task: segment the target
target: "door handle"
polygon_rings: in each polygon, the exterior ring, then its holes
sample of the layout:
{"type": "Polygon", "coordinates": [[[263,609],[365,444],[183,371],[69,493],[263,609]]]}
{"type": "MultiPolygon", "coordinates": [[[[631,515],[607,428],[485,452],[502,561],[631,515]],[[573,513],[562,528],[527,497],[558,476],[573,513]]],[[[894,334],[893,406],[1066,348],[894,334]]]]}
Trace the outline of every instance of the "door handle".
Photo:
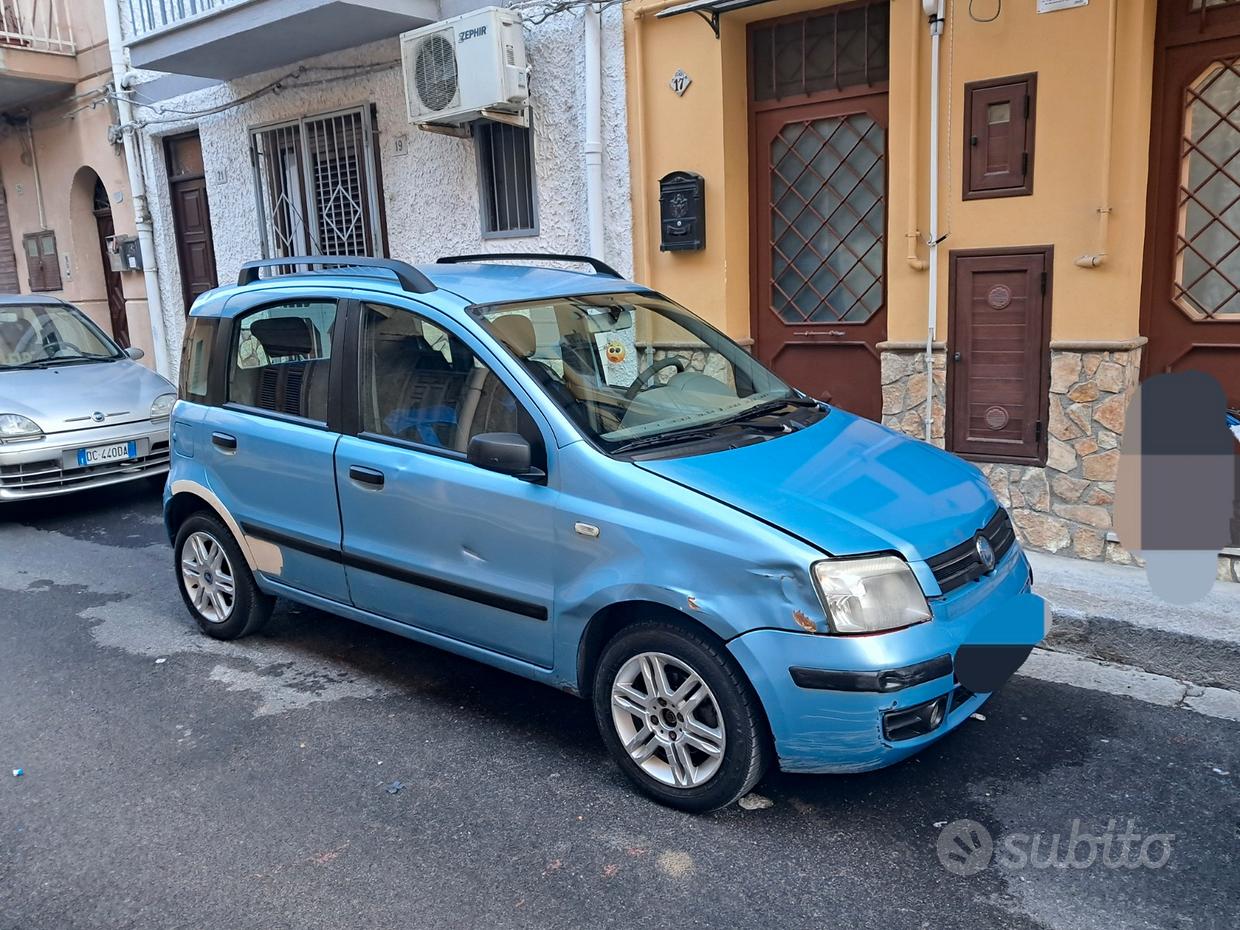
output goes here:
{"type": "Polygon", "coordinates": [[[213,432],[211,438],[214,445],[225,451],[235,451],[237,448],[237,440],[235,436],[219,432],[213,432]]]}
{"type": "Polygon", "coordinates": [[[355,465],[350,465],[348,470],[349,478],[357,482],[376,488],[383,488],[385,481],[385,475],[379,470],[363,466],[355,465]]]}

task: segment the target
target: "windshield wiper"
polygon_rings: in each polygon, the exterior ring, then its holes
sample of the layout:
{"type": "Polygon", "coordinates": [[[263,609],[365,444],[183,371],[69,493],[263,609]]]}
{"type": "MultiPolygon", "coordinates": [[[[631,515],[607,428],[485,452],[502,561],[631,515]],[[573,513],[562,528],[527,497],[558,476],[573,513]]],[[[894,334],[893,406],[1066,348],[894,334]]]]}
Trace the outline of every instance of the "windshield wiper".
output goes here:
{"type": "Polygon", "coordinates": [[[641,449],[673,444],[684,441],[714,438],[718,432],[713,426],[709,428],[694,428],[664,433],[638,438],[622,444],[611,451],[613,455],[641,449]]]}
{"type": "Polygon", "coordinates": [[[789,407],[811,408],[819,406],[819,402],[809,398],[795,397],[791,397],[767,401],[715,422],[715,425],[725,425],[746,422],[776,413],[789,407]]]}

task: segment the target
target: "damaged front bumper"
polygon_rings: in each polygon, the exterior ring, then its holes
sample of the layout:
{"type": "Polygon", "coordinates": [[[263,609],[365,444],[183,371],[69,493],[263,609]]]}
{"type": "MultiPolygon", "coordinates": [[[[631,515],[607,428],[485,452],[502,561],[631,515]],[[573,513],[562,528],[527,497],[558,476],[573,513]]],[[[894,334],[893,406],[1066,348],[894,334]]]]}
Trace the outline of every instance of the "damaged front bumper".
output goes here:
{"type": "Polygon", "coordinates": [[[930,600],[934,619],[899,631],[862,636],[821,635],[770,629],[755,630],[729,641],[728,648],[746,672],[766,710],[781,769],[799,772],[860,772],[892,765],[947,734],[971,715],[1018,666],[1045,634],[1049,615],[1044,600],[1032,593],[1029,566],[1018,546],[1014,546],[992,574],[946,597],[930,600]]]}

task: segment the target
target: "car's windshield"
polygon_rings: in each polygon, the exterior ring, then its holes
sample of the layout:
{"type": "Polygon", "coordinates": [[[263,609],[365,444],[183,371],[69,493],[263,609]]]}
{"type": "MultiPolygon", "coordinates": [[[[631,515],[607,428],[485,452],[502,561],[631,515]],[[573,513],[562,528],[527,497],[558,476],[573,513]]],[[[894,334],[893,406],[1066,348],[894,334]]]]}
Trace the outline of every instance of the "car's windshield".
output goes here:
{"type": "Polygon", "coordinates": [[[123,357],[120,349],[97,328],[82,312],[71,306],[63,304],[0,305],[0,369],[47,367],[55,365],[97,360],[112,360],[123,357]]]}
{"type": "Polygon", "coordinates": [[[679,305],[650,294],[614,293],[515,303],[483,308],[477,312],[489,331],[517,357],[569,416],[605,448],[618,449],[661,435],[699,433],[785,402],[805,402],[800,395],[723,334],[679,305]]]}

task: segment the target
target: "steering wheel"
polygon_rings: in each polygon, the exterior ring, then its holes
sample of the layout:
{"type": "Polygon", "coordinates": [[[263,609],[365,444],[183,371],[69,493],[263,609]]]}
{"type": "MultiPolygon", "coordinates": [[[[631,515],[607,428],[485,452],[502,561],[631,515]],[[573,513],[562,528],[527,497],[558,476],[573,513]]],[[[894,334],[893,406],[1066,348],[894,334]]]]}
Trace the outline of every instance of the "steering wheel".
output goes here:
{"type": "Polygon", "coordinates": [[[683,357],[673,355],[654,362],[639,372],[630,386],[625,392],[625,399],[632,401],[645,387],[647,382],[651,380],[655,374],[667,367],[675,367],[680,374],[688,370],[689,364],[683,357]]]}

